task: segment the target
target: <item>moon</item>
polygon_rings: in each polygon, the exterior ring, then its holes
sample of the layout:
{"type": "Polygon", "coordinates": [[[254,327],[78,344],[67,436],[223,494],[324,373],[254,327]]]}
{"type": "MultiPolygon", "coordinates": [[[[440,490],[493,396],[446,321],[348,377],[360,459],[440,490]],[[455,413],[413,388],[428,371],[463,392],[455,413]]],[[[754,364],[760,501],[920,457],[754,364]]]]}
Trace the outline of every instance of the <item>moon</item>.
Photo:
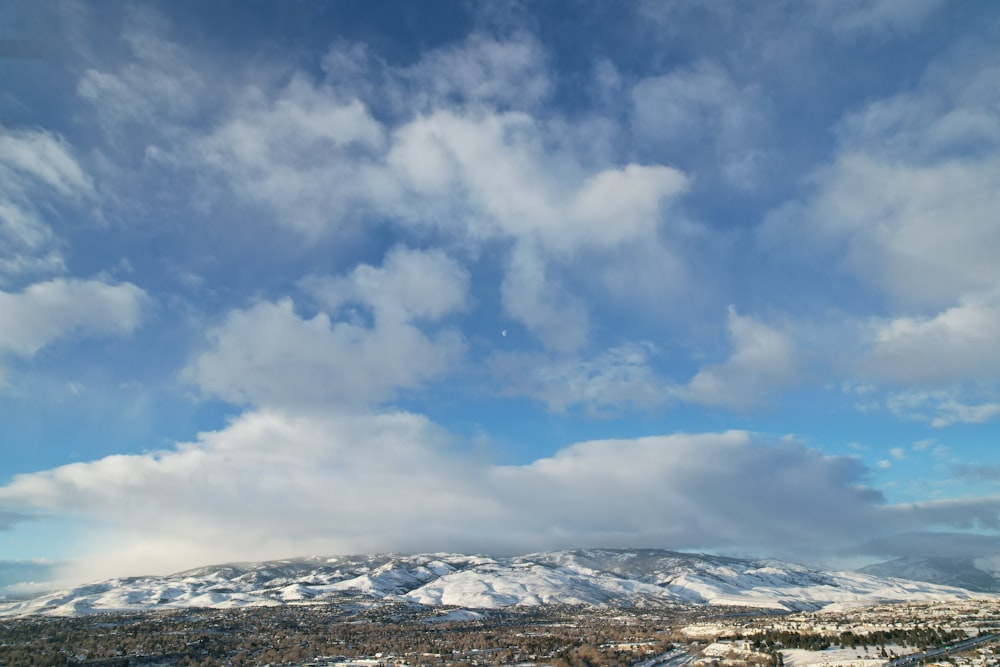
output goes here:
{"type": "Polygon", "coordinates": [[[501,335],[505,337],[507,336],[507,331],[505,328],[503,331],[502,329],[501,335]]]}

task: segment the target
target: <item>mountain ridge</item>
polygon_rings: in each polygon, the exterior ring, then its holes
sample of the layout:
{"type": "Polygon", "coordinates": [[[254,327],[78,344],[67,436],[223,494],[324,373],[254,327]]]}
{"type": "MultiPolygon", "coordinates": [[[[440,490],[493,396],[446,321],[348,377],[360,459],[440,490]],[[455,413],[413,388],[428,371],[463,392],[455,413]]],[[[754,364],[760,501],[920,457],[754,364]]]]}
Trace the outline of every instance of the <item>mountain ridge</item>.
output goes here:
{"type": "Polygon", "coordinates": [[[897,558],[884,562],[865,566],[857,571],[877,576],[898,578],[963,588],[969,590],[987,593],[1000,593],[1000,571],[986,558],[933,556],[921,557],[910,556],[897,558]]]}
{"type": "Polygon", "coordinates": [[[40,614],[66,616],[113,611],[140,611],[197,607],[226,608],[321,603],[375,606],[392,603],[484,609],[554,605],[620,606],[633,608],[696,605],[753,607],[778,611],[812,610],[837,606],[852,606],[898,601],[968,599],[987,596],[959,588],[861,573],[828,571],[767,559],[745,559],[653,549],[577,549],[541,552],[509,557],[450,553],[317,556],[257,562],[210,565],[164,576],[114,578],[23,600],[0,602],[0,616],[40,614]]]}

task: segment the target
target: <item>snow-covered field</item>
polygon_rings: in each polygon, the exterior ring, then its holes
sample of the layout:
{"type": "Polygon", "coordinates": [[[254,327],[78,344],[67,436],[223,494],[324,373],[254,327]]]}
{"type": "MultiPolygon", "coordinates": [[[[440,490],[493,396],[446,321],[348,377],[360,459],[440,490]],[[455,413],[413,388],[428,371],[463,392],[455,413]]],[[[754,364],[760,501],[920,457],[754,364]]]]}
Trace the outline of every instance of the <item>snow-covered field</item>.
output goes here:
{"type": "MultiPolygon", "coordinates": [[[[791,667],[877,667],[885,663],[886,659],[879,656],[876,650],[870,648],[868,652],[857,648],[831,648],[823,651],[810,651],[802,649],[783,649],[784,665],[791,667]]],[[[889,646],[899,654],[909,653],[912,649],[889,646]]]]}

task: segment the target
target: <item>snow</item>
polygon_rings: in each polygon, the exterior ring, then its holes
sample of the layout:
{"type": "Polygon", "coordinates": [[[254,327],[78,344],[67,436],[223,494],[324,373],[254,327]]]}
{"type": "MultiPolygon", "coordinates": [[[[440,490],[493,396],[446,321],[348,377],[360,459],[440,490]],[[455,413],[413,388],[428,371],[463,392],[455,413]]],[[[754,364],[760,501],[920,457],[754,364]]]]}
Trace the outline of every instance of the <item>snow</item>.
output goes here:
{"type": "Polygon", "coordinates": [[[218,565],[169,576],[116,579],[18,601],[0,602],[0,616],[32,614],[73,615],[103,611],[197,607],[223,608],[332,601],[348,596],[364,595],[376,602],[407,601],[429,606],[444,605],[472,609],[559,604],[590,605],[672,604],[683,603],[752,607],[775,610],[810,610],[897,601],[949,600],[991,597],[954,588],[858,573],[826,572],[774,561],[739,560],[655,550],[589,550],[548,552],[504,559],[458,554],[392,555],[316,557],[256,564],[218,565]]]}

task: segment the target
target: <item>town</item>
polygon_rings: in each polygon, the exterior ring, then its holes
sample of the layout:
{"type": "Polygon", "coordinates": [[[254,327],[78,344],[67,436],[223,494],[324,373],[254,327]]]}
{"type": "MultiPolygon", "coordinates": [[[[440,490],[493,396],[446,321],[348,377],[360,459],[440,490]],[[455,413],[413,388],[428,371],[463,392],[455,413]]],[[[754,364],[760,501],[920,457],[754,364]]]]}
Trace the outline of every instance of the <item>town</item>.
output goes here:
{"type": "Polygon", "coordinates": [[[456,667],[549,665],[555,667],[904,667],[917,664],[962,667],[995,667],[1000,648],[1000,601],[965,602],[959,603],[905,603],[784,615],[750,608],[682,606],[672,609],[634,609],[587,607],[518,607],[486,611],[426,607],[399,603],[374,607],[357,604],[277,606],[234,610],[202,609],[136,613],[108,613],[70,617],[30,616],[0,621],[0,667],[67,665],[113,666],[208,666],[285,665],[300,667],[456,667]]]}

